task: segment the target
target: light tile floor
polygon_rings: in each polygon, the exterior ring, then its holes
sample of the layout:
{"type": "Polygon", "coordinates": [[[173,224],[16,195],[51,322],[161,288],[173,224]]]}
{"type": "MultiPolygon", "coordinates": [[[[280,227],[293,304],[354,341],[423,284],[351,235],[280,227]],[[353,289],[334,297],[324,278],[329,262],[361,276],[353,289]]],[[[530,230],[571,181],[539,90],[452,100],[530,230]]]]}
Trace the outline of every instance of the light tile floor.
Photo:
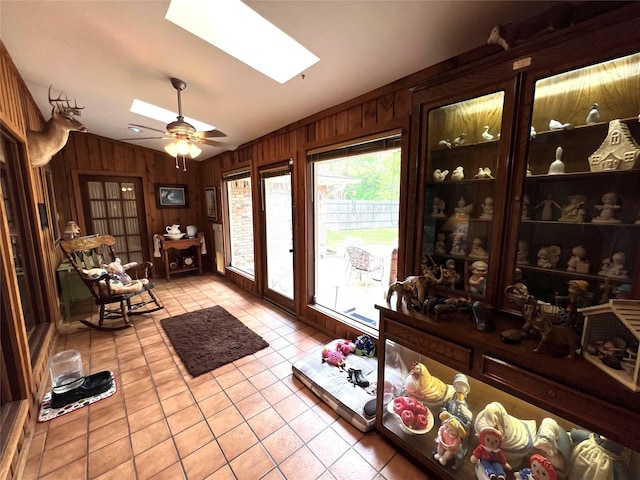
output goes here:
{"type": "Polygon", "coordinates": [[[291,374],[291,363],[330,340],[326,335],[241,290],[224,279],[211,275],[178,277],[170,282],[156,279],[156,290],[167,308],[158,312],[134,317],[134,328],[112,332],[97,331],[74,321],[64,324],[56,345],[56,351],[75,349],[81,352],[86,374],[111,369],[116,375],[118,390],[113,396],[49,422],[37,424],[22,480],[124,479],[253,480],[261,479],[414,480],[429,479],[424,473],[376,432],[362,433],[340,418],[291,374]],[[160,325],[160,319],[220,304],[268,341],[268,348],[195,378],[187,373],[160,325]]]}

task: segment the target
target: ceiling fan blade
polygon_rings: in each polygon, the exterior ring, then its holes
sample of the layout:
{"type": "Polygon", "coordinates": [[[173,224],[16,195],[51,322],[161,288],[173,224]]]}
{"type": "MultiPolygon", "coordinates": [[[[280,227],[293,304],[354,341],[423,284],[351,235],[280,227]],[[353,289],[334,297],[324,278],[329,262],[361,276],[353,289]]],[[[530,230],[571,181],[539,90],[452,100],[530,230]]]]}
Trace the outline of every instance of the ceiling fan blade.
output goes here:
{"type": "Polygon", "coordinates": [[[226,137],[227,135],[223,132],[217,129],[212,129],[214,130],[196,132],[196,135],[201,138],[217,138],[226,137]]]}
{"type": "Polygon", "coordinates": [[[198,142],[204,144],[216,147],[222,147],[226,145],[224,143],[213,140],[211,140],[204,138],[198,138],[198,142]]]}
{"type": "Polygon", "coordinates": [[[164,134],[165,132],[166,134],[166,130],[162,130],[151,127],[150,127],[143,125],[136,124],[130,123],[129,125],[131,126],[140,128],[148,130],[156,131],[164,134]]]}
{"type": "Polygon", "coordinates": [[[130,138],[125,138],[119,139],[124,141],[129,140],[133,141],[138,140],[148,140],[167,139],[171,139],[171,137],[132,137],[130,138]]]}

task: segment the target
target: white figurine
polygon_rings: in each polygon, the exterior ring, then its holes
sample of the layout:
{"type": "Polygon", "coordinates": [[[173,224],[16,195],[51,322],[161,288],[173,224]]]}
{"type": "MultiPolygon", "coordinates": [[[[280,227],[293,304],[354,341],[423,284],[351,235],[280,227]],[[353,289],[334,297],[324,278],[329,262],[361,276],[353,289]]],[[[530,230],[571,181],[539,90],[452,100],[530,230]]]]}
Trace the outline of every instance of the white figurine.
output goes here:
{"type": "Polygon", "coordinates": [[[598,108],[599,107],[598,103],[594,103],[591,107],[591,109],[586,119],[586,124],[589,125],[597,123],[600,121],[600,114],[598,108]]]}
{"type": "Polygon", "coordinates": [[[490,141],[494,139],[496,137],[490,133],[489,132],[489,128],[490,128],[487,124],[486,126],[485,124],[484,129],[481,135],[484,140],[486,141],[490,141]]]}
{"type": "Polygon", "coordinates": [[[530,131],[530,140],[534,140],[536,138],[537,134],[535,127],[532,124],[530,131]]]}
{"type": "Polygon", "coordinates": [[[488,271],[488,265],[486,261],[481,260],[477,260],[471,264],[471,271],[472,275],[470,276],[468,281],[469,285],[469,291],[473,294],[484,296],[486,291],[486,284],[487,280],[486,276],[488,271]]]}
{"type": "Polygon", "coordinates": [[[549,123],[549,129],[552,130],[567,130],[573,128],[573,125],[570,123],[564,123],[564,124],[554,119],[551,119],[549,123]]]}
{"type": "Polygon", "coordinates": [[[439,169],[435,169],[433,173],[433,177],[434,181],[439,182],[440,182],[444,181],[449,172],[450,171],[445,169],[444,171],[443,171],[439,169]]]}
{"type": "Polygon", "coordinates": [[[554,201],[551,195],[549,196],[534,208],[537,209],[543,205],[542,217],[541,215],[541,220],[546,221],[553,221],[553,208],[554,206],[560,209],[562,208],[558,203],[554,201]]]}
{"type": "Polygon", "coordinates": [[[452,246],[449,254],[456,255],[463,255],[465,248],[463,244],[463,241],[465,237],[465,234],[460,232],[454,232],[449,235],[452,241],[452,246]]]}
{"type": "Polygon", "coordinates": [[[464,178],[464,170],[462,166],[457,166],[454,170],[451,175],[451,180],[456,181],[463,180],[464,178]]]}
{"type": "Polygon", "coordinates": [[[582,273],[588,273],[589,266],[589,262],[585,259],[586,253],[586,249],[582,245],[578,245],[573,248],[571,252],[572,254],[571,258],[567,261],[567,271],[570,271],[582,273]]]}
{"type": "Polygon", "coordinates": [[[528,259],[529,247],[528,243],[522,240],[518,242],[517,259],[517,263],[523,265],[528,265],[529,263],[528,259]]]}
{"type": "Polygon", "coordinates": [[[481,206],[483,211],[481,215],[478,217],[481,219],[487,220],[491,220],[493,216],[493,211],[494,201],[492,197],[486,197],[484,202],[481,206]]]}
{"type": "Polygon", "coordinates": [[[457,206],[454,210],[456,214],[463,215],[467,216],[470,215],[473,210],[474,204],[472,203],[467,205],[467,204],[466,200],[462,197],[458,200],[457,206]]]}
{"type": "Polygon", "coordinates": [[[464,142],[467,134],[465,133],[467,132],[464,132],[454,139],[453,144],[455,146],[461,146],[464,142]]]}
{"type": "Polygon", "coordinates": [[[548,171],[548,175],[565,174],[565,167],[564,163],[561,159],[563,151],[562,147],[557,147],[556,152],[556,157],[555,161],[550,164],[548,171]]]}
{"type": "Polygon", "coordinates": [[[434,197],[433,202],[432,218],[442,218],[447,216],[444,213],[445,206],[445,202],[439,197],[434,197]]]}
{"type": "Polygon", "coordinates": [[[584,220],[585,211],[583,207],[587,197],[580,195],[573,195],[568,197],[569,202],[566,206],[562,207],[562,214],[558,221],[563,222],[583,222],[584,220]]]}
{"type": "Polygon", "coordinates": [[[473,177],[476,178],[493,178],[491,169],[488,167],[481,167],[478,169],[478,173],[473,177]]]}
{"type": "Polygon", "coordinates": [[[626,258],[626,254],[623,252],[617,252],[612,255],[611,259],[607,259],[603,260],[601,268],[599,275],[618,279],[623,280],[628,280],[628,271],[624,269],[625,265],[626,258]]]}
{"type": "Polygon", "coordinates": [[[483,240],[477,237],[472,240],[471,250],[469,254],[469,258],[478,259],[488,259],[488,254],[484,247],[483,240]]]}
{"type": "Polygon", "coordinates": [[[441,146],[444,146],[450,149],[451,147],[451,142],[447,139],[441,139],[438,144],[441,146]]]}
{"type": "Polygon", "coordinates": [[[597,205],[594,207],[600,211],[600,215],[594,218],[590,221],[593,223],[621,223],[621,220],[614,218],[615,212],[621,208],[617,203],[618,199],[616,194],[612,192],[607,192],[602,197],[602,205],[597,205]]]}
{"type": "Polygon", "coordinates": [[[555,268],[559,260],[559,256],[561,252],[561,248],[556,245],[551,245],[544,247],[540,248],[537,254],[538,259],[537,262],[537,266],[543,268],[555,268]]]}

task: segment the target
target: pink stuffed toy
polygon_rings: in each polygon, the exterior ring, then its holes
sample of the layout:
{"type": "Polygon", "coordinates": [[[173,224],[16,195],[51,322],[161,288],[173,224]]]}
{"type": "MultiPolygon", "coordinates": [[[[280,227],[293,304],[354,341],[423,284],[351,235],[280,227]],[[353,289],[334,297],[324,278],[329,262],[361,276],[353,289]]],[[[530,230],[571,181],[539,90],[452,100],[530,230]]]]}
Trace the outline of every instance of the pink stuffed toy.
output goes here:
{"type": "Polygon", "coordinates": [[[339,369],[344,370],[345,362],[344,357],[340,351],[334,350],[330,350],[325,347],[322,351],[322,362],[333,366],[337,366],[339,369]]]}
{"type": "Polygon", "coordinates": [[[349,353],[355,352],[355,344],[349,340],[342,340],[337,342],[336,346],[336,350],[340,352],[344,356],[346,357],[349,353]]]}

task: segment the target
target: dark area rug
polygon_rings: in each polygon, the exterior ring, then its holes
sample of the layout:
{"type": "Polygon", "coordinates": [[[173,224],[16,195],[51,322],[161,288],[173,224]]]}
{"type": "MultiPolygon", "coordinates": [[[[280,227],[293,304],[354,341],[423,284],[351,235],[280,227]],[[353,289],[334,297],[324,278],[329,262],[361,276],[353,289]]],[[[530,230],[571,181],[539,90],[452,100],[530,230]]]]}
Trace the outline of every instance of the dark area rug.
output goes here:
{"type": "Polygon", "coordinates": [[[216,306],[161,320],[161,324],[189,373],[195,377],[243,357],[254,353],[269,346],[267,342],[222,307],[216,306]]]}

